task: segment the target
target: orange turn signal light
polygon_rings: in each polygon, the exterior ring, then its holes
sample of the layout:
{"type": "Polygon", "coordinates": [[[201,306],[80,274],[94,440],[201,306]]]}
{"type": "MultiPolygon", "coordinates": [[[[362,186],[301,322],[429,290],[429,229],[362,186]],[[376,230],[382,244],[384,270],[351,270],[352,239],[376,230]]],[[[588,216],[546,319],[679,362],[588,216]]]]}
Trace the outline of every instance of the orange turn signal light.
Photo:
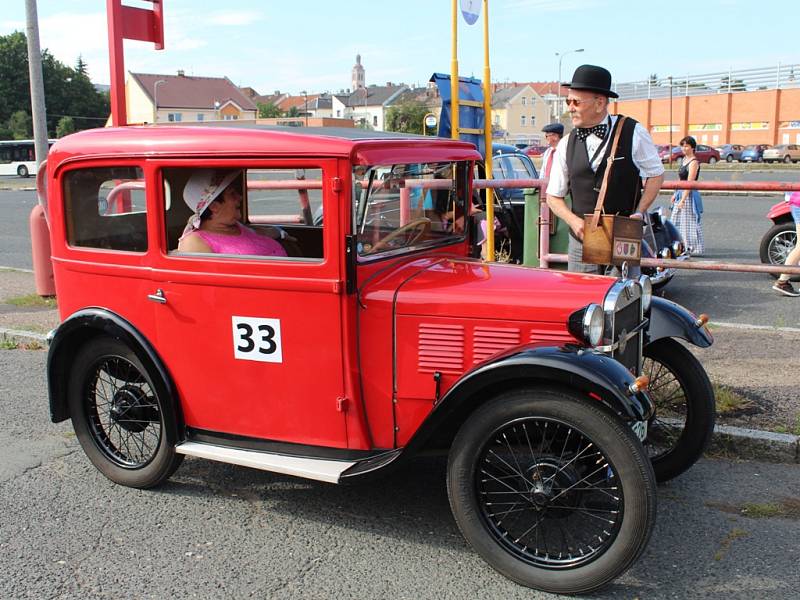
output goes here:
{"type": "Polygon", "coordinates": [[[696,319],[695,324],[697,328],[703,327],[709,321],[709,317],[707,314],[703,313],[704,314],[700,314],[698,318],[696,319]]]}
{"type": "Polygon", "coordinates": [[[641,375],[635,379],[633,383],[631,383],[629,387],[629,391],[634,394],[639,392],[646,391],[648,387],[650,382],[649,377],[645,375],[641,375]]]}

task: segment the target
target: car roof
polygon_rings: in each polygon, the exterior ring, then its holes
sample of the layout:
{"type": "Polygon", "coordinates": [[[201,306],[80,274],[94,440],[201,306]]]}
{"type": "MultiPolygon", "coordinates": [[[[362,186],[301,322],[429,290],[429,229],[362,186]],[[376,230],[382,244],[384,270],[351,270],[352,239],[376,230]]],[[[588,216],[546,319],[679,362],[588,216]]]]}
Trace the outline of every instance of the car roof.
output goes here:
{"type": "Polygon", "coordinates": [[[248,124],[227,124],[192,126],[132,126],[101,128],[82,131],[62,138],[51,149],[48,162],[51,166],[84,157],[159,156],[187,156],[191,155],[253,157],[269,154],[279,156],[308,157],[350,157],[355,163],[374,164],[383,161],[400,162],[414,160],[417,155],[434,154],[427,160],[480,160],[474,144],[451,139],[400,133],[373,131],[355,128],[329,128],[283,127],[248,124]]]}

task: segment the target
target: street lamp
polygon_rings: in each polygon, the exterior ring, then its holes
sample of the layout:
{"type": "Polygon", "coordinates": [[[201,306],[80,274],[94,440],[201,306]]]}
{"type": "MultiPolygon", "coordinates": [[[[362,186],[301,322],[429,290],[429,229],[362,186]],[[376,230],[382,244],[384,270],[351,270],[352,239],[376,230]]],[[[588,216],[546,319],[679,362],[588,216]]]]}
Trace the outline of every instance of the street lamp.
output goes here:
{"type": "Polygon", "coordinates": [[[158,94],[158,86],[161,84],[166,83],[166,80],[161,79],[154,82],[154,96],[153,119],[153,123],[157,123],[158,115],[157,110],[158,112],[158,100],[157,102],[158,94]]]}
{"type": "Polygon", "coordinates": [[[556,120],[560,123],[560,117],[563,112],[561,104],[561,69],[564,56],[574,53],[584,52],[583,48],[566,51],[561,53],[557,52],[555,54],[558,58],[559,56],[558,65],[557,97],[557,106],[556,104],[557,111],[556,120]]]}
{"type": "Polygon", "coordinates": [[[308,127],[308,118],[307,97],[307,92],[304,90],[300,92],[304,97],[304,110],[305,122],[305,126],[308,127]]]}

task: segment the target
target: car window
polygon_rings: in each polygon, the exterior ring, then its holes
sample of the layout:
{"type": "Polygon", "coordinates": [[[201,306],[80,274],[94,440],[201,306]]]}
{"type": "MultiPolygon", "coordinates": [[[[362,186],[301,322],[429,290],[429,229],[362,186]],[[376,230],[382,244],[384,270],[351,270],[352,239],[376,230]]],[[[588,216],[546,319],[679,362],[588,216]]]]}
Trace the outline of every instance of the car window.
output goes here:
{"type": "Polygon", "coordinates": [[[64,177],[64,196],[65,216],[68,244],[77,247],[98,248],[132,252],[143,252],[147,250],[147,232],[145,187],[142,169],[138,167],[120,166],[70,170],[64,177]]]}
{"type": "Polygon", "coordinates": [[[456,242],[464,239],[464,219],[467,190],[467,163],[436,162],[426,163],[375,165],[365,169],[358,167],[354,170],[353,203],[358,256],[366,259],[376,255],[394,254],[412,248],[456,242]]]}
{"type": "MultiPolygon", "coordinates": [[[[271,259],[318,260],[323,259],[323,219],[314,224],[315,211],[321,214],[323,173],[319,168],[298,169],[228,168],[223,171],[236,174],[231,183],[242,196],[238,219],[247,234],[253,233],[261,237],[267,237],[276,242],[282,248],[274,255],[276,245],[268,242],[271,247],[260,252],[254,248],[247,251],[237,249],[235,245],[223,244],[214,252],[221,258],[230,257],[260,259],[267,257],[271,259]]],[[[205,168],[164,168],[165,226],[167,233],[167,248],[170,253],[178,251],[179,240],[192,232],[189,222],[195,215],[184,200],[184,193],[191,178],[198,171],[205,168]]]]}

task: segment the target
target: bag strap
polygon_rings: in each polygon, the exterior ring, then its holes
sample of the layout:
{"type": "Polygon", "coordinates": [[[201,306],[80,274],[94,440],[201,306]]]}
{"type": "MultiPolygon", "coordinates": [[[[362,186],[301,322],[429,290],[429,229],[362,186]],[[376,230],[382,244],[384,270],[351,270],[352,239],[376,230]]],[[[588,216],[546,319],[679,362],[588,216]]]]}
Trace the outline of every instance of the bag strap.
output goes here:
{"type": "Polygon", "coordinates": [[[607,164],[597,202],[593,214],[591,225],[595,230],[598,226],[607,190],[608,179],[615,159],[616,152],[624,123],[627,117],[621,116],[617,121],[611,150],[607,160],[607,164]]]}

